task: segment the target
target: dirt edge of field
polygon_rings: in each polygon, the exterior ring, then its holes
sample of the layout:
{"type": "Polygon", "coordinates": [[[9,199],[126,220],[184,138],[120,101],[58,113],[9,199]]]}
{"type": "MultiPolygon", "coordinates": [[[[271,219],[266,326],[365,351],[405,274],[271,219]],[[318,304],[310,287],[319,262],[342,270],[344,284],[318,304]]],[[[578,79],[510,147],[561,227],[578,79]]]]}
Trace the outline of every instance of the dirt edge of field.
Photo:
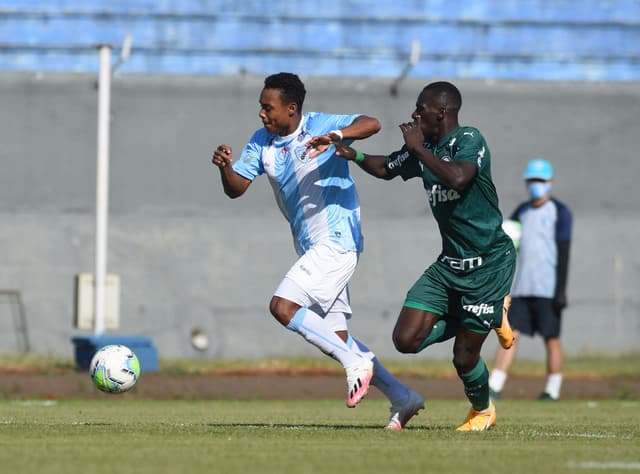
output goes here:
{"type": "MultiPolygon", "coordinates": [[[[229,371],[206,374],[183,374],[143,373],[137,385],[131,391],[120,396],[127,398],[158,399],[254,399],[277,400],[330,399],[341,398],[345,389],[345,378],[331,370],[308,370],[248,371],[229,371]]],[[[5,369],[0,371],[0,397],[6,399],[45,399],[96,398],[110,396],[99,391],[92,384],[88,373],[70,370],[43,372],[5,369]]],[[[604,399],[617,399],[640,400],[640,379],[631,378],[579,377],[566,377],[563,383],[561,398],[593,400],[604,399]]],[[[436,399],[464,398],[462,383],[455,377],[428,377],[412,375],[400,375],[400,380],[427,398],[436,399]]],[[[536,399],[543,390],[545,381],[544,377],[510,377],[502,394],[502,399],[536,399]]],[[[376,389],[371,389],[369,399],[383,399],[382,394],[376,389]]]]}

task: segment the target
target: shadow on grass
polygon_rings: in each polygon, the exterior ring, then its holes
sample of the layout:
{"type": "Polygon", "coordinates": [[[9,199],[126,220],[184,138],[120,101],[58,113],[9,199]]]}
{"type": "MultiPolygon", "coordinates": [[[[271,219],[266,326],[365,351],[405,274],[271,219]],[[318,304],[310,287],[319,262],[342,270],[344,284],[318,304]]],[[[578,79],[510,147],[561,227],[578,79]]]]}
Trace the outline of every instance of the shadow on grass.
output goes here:
{"type": "MultiPolygon", "coordinates": [[[[207,423],[206,426],[220,428],[272,429],[297,430],[311,429],[344,430],[376,430],[388,432],[394,432],[391,430],[384,430],[380,424],[337,425],[335,424],[325,424],[311,423],[297,424],[275,423],[207,423]]],[[[444,426],[432,425],[430,426],[407,426],[401,431],[446,431],[451,431],[451,426],[444,426]]]]}

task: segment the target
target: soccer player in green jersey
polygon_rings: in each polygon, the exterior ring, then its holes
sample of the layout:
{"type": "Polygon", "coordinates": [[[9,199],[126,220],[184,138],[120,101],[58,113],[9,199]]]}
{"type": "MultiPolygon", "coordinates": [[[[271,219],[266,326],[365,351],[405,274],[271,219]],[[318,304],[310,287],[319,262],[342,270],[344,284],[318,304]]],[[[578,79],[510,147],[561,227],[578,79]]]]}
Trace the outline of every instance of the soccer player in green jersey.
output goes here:
{"type": "Polygon", "coordinates": [[[416,177],[422,178],[428,203],[438,224],[442,240],[442,250],[436,261],[429,266],[408,292],[393,332],[394,345],[401,353],[418,353],[431,344],[454,338],[453,363],[464,386],[465,393],[472,407],[458,431],[484,431],[494,426],[496,419],[495,405],[490,400],[487,367],[480,354],[483,343],[492,329],[496,330],[501,345],[508,349],[513,343],[513,336],[507,317],[510,289],[514,275],[516,253],[512,241],[501,228],[502,220],[497,193],[491,177],[489,148],[479,129],[459,125],[458,116],[462,103],[461,94],[453,84],[446,82],[434,82],[426,86],[419,95],[411,122],[400,124],[405,144],[401,149],[386,156],[368,155],[344,145],[337,136],[333,136],[338,156],[354,161],[369,174],[387,180],[400,176],[405,180],[416,177]]]}

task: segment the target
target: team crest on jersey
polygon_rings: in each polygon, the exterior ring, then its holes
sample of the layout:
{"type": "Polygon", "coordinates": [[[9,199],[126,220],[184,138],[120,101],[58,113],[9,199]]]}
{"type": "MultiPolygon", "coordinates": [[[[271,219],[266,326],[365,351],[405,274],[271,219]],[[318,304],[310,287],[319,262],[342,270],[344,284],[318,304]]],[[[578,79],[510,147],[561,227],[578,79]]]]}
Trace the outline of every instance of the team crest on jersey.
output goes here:
{"type": "Polygon", "coordinates": [[[294,148],[294,155],[300,162],[305,163],[309,161],[310,159],[310,154],[311,150],[305,146],[298,146],[294,148]]]}
{"type": "Polygon", "coordinates": [[[307,140],[307,138],[311,138],[310,134],[304,130],[303,129],[297,137],[297,141],[300,142],[307,140]]]}

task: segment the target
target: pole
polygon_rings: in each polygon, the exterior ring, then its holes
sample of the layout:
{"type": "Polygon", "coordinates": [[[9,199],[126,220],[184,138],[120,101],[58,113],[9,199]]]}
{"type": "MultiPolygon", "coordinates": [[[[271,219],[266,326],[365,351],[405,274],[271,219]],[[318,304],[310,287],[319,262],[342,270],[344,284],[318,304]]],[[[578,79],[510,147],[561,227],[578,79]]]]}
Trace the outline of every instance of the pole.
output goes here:
{"type": "Polygon", "coordinates": [[[109,152],[110,128],[111,46],[103,44],[98,46],[100,64],[98,88],[98,114],[97,147],[96,205],[96,245],[94,282],[95,286],[94,297],[94,333],[97,337],[104,333],[105,323],[105,290],[107,259],[108,202],[109,196],[109,152]]]}
{"type": "Polygon", "coordinates": [[[415,39],[412,42],[409,60],[405,65],[400,75],[393,82],[390,87],[390,94],[394,97],[398,95],[398,91],[399,85],[405,78],[413,67],[418,63],[420,54],[420,47],[421,45],[419,40],[415,39]]]}

